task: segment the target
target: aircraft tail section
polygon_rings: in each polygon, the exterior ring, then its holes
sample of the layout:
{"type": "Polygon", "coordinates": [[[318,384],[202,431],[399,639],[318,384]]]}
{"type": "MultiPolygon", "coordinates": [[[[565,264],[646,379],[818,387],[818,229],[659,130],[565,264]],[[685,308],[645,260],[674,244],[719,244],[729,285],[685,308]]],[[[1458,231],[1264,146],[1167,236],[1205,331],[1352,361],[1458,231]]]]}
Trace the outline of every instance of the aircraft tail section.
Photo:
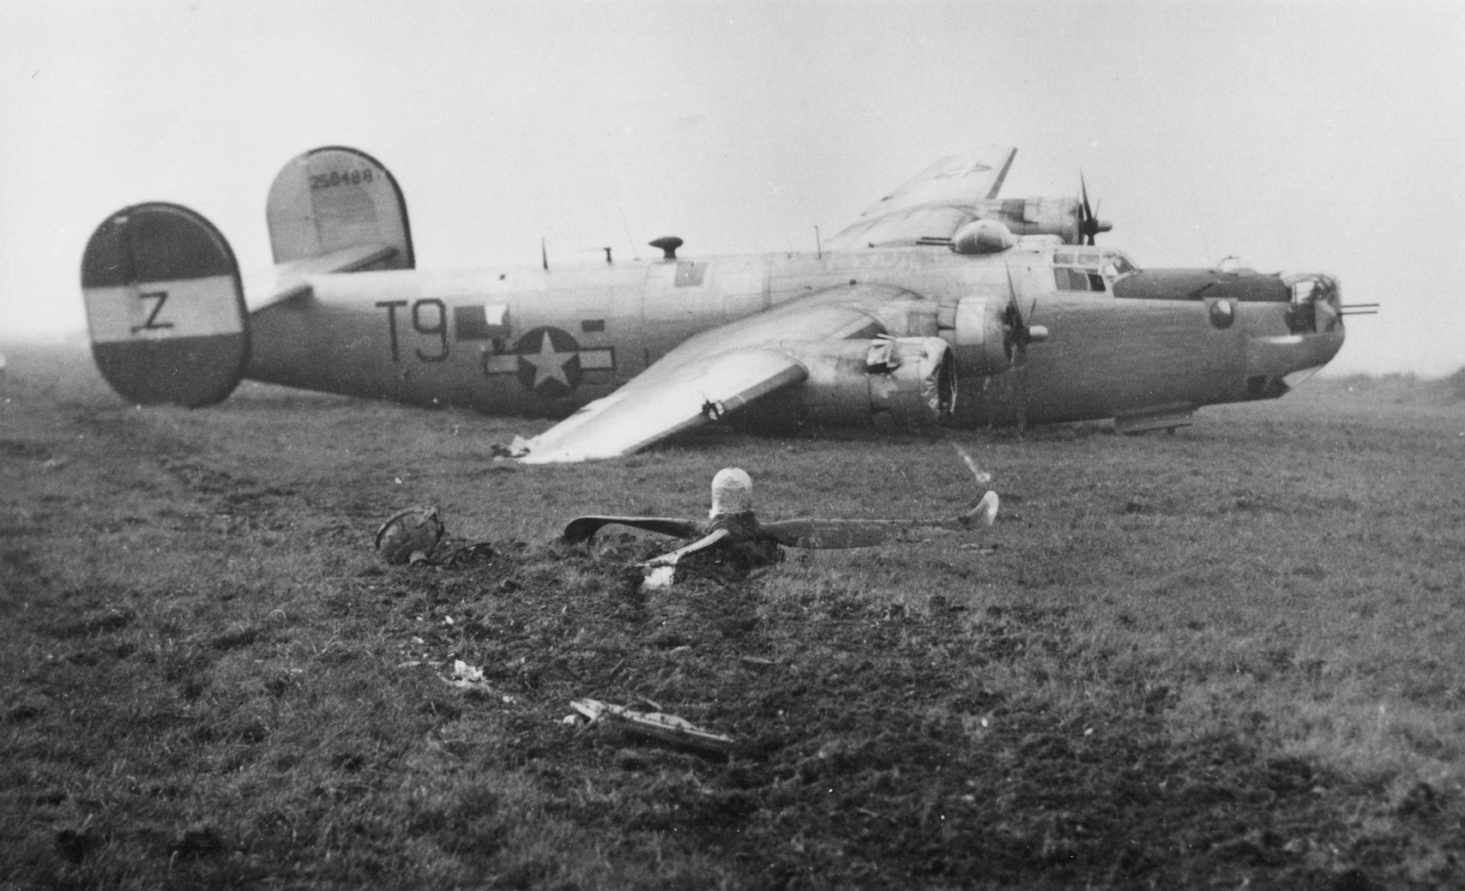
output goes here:
{"type": "Polygon", "coordinates": [[[192,408],[212,404],[225,399],[244,375],[250,354],[249,330],[238,267],[231,248],[215,227],[201,215],[179,205],[156,202],[130,206],[110,216],[95,230],[83,253],[81,280],[94,358],[103,376],[118,394],[133,404],[175,403],[192,408]]]}
{"type": "Polygon", "coordinates": [[[308,151],[287,162],[275,179],[268,194],[267,217],[274,260],[277,265],[312,259],[354,248],[378,249],[383,256],[364,269],[414,269],[415,262],[405,201],[393,175],[373,157],[352,148],[331,146],[308,151]]]}

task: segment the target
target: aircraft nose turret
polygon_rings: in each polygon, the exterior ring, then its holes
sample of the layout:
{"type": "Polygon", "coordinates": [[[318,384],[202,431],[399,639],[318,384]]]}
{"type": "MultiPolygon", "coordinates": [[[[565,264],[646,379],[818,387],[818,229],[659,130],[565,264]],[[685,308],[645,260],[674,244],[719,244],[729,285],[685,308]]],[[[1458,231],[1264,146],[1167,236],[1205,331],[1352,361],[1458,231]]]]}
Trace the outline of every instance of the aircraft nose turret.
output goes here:
{"type": "Polygon", "coordinates": [[[1325,333],[1341,328],[1341,311],[1340,290],[1336,278],[1321,272],[1282,276],[1283,282],[1289,286],[1291,293],[1291,307],[1287,319],[1289,330],[1295,334],[1325,333]]]}
{"type": "Polygon", "coordinates": [[[1345,338],[1339,285],[1334,277],[1320,272],[1276,277],[1288,289],[1289,301],[1284,314],[1286,334],[1256,335],[1248,339],[1246,369],[1246,387],[1251,398],[1276,398],[1305,380],[1331,360],[1341,348],[1345,338]]]}

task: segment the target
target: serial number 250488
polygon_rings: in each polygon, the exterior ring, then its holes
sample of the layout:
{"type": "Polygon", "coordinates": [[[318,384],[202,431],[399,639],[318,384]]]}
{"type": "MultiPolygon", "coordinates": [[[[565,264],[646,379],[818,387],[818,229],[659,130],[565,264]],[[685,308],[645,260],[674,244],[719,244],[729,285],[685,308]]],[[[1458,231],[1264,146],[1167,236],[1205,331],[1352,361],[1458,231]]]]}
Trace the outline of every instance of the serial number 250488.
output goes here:
{"type": "Polygon", "coordinates": [[[373,171],[370,167],[347,171],[332,171],[328,173],[309,175],[310,189],[316,190],[351,184],[371,183],[373,179],[373,171]]]}

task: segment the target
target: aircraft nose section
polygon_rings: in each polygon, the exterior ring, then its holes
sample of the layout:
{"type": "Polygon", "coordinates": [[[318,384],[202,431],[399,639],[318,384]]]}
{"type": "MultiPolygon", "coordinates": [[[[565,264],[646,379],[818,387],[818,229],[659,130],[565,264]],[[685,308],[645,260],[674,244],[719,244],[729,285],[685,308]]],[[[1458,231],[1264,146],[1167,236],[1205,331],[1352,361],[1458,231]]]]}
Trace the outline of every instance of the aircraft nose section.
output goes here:
{"type": "Polygon", "coordinates": [[[1345,332],[1342,320],[1340,289],[1336,278],[1322,273],[1283,276],[1292,296],[1285,317],[1288,334],[1273,336],[1255,336],[1249,339],[1247,358],[1247,387],[1253,398],[1272,398],[1283,394],[1315,373],[1336,355],[1344,342],[1345,332]]]}
{"type": "Polygon", "coordinates": [[[1289,290],[1277,276],[1260,274],[1248,271],[1228,272],[1212,269],[1159,268],[1142,270],[1135,274],[1122,277],[1113,284],[1113,291],[1116,297],[1131,299],[1190,300],[1213,299],[1228,299],[1240,302],[1261,302],[1280,303],[1289,300],[1289,290]]]}

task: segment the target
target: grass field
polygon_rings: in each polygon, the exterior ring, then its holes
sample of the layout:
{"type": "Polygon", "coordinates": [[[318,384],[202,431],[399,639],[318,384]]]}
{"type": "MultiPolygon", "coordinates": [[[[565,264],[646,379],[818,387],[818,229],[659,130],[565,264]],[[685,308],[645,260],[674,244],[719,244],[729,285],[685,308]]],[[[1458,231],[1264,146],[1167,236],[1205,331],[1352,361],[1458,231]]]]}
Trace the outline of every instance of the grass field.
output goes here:
{"type": "Polygon", "coordinates": [[[844,435],[825,440],[710,434],[623,461],[529,468],[490,460],[488,446],[543,424],[353,401],[245,383],[225,404],[201,411],[120,405],[80,348],[5,347],[0,420],[0,887],[1021,888],[1442,888],[1465,883],[1465,393],[1453,382],[1406,378],[1315,380],[1279,402],[1209,409],[1177,436],[1118,437],[1097,426],[1043,430],[1021,442],[1003,432],[951,431],[939,438],[844,435]],[[589,550],[554,543],[565,521],[583,511],[704,516],[712,473],[733,464],[753,474],[760,516],[949,516],[978,494],[952,442],[993,471],[1004,513],[992,531],[857,551],[797,553],[764,577],[725,586],[703,579],[663,591],[639,592],[626,565],[661,546],[649,536],[604,534],[589,550]],[[489,542],[493,552],[455,566],[384,567],[370,546],[380,521],[411,504],[439,505],[454,543],[489,542]],[[671,712],[738,741],[727,759],[656,743],[607,724],[566,723],[579,697],[671,712]],[[483,668],[487,683],[466,691],[444,682],[456,659],[483,668]]]}

